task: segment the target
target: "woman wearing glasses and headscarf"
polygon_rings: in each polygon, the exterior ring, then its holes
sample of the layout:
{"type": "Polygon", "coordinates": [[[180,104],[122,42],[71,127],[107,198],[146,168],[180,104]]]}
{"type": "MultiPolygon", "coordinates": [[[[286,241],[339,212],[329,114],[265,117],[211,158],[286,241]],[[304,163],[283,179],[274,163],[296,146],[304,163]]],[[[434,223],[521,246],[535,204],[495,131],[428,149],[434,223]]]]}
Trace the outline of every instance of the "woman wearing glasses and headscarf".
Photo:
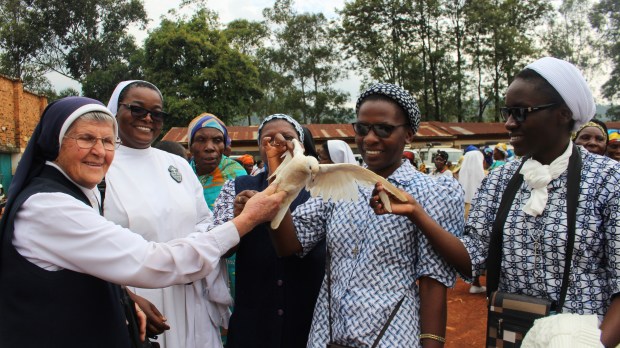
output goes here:
{"type": "MultiPolygon", "coordinates": [[[[562,284],[567,286],[565,300],[556,311],[596,316],[601,320],[600,331],[592,337],[581,337],[587,346],[599,346],[614,347],[620,343],[620,227],[620,164],[605,157],[594,155],[572,144],[571,133],[589,121],[595,113],[595,103],[587,83],[578,69],[567,61],[546,57],[533,62],[518,74],[507,90],[505,99],[506,107],[501,109],[516,154],[525,157],[523,161],[511,162],[491,172],[475,196],[463,236],[457,239],[439,226],[424,212],[426,208],[411,198],[408,204],[393,203],[393,213],[404,215],[419,226],[436,249],[467,279],[480,275],[487,263],[487,287],[491,292],[495,286],[501,291],[560,302],[562,284]],[[569,231],[574,230],[573,256],[567,259],[569,231]],[[510,191],[507,208],[504,214],[498,215],[500,201],[510,191]],[[575,203],[575,210],[568,216],[569,203],[575,203]],[[574,220],[574,228],[568,228],[570,220],[574,220]],[[569,192],[576,192],[577,198],[571,198],[569,192]],[[568,279],[564,280],[564,270],[568,271],[568,279]]],[[[379,214],[387,213],[379,204],[375,209],[379,214]]]]}
{"type": "MultiPolygon", "coordinates": [[[[325,201],[319,197],[311,198],[283,220],[279,228],[271,233],[279,255],[299,254],[303,256],[321,240],[326,239],[328,260],[327,271],[315,310],[308,347],[319,348],[341,345],[355,347],[422,347],[445,342],[447,308],[446,303],[446,288],[452,286],[455,280],[454,270],[434,251],[417,227],[405,217],[374,215],[368,204],[372,189],[359,187],[359,201],[341,202],[325,201]]],[[[400,86],[384,83],[373,85],[359,97],[356,105],[357,121],[353,125],[357,145],[368,169],[423,200],[430,213],[448,230],[460,235],[464,224],[463,214],[463,193],[457,181],[451,178],[432,178],[419,172],[407,161],[401,160],[405,146],[411,142],[420,124],[420,112],[414,98],[400,86]]]]}
{"type": "MultiPolygon", "coordinates": [[[[160,134],[166,116],[162,95],[157,87],[147,81],[126,81],[118,84],[111,97],[108,106],[118,121],[121,145],[105,179],[106,187],[104,214],[106,218],[139,234],[148,241],[163,242],[186,236],[195,231],[207,231],[212,225],[212,215],[205,201],[202,186],[188,162],[182,158],[152,147],[152,143],[160,134]]],[[[209,277],[189,284],[177,285],[161,289],[134,288],[130,289],[153,304],[141,304],[139,299],[135,300],[143,307],[148,319],[148,329],[153,333],[162,334],[157,340],[163,348],[222,347],[218,327],[226,326],[229,312],[228,307],[231,301],[223,275],[226,270],[224,263],[220,263],[216,272],[212,272],[209,277]]]]}
{"type": "Polygon", "coordinates": [[[161,287],[192,282],[201,279],[218,268],[221,255],[257,224],[274,215],[279,203],[278,196],[259,194],[232,223],[220,226],[207,233],[197,233],[165,243],[149,242],[137,234],[113,223],[101,216],[101,198],[97,185],[106,173],[114,157],[117,146],[117,123],[109,110],[98,101],[81,97],[68,97],[48,105],[30,140],[19,164],[10,189],[8,201],[0,229],[0,347],[131,347],[126,318],[120,303],[120,284],[143,287],[161,287]]]}

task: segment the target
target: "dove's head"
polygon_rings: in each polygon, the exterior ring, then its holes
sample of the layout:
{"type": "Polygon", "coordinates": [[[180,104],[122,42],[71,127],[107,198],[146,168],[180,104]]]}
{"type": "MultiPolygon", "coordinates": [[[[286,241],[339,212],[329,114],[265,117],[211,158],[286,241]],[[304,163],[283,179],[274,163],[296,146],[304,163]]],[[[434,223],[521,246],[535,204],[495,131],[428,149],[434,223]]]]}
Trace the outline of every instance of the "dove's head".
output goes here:
{"type": "Polygon", "coordinates": [[[307,161],[308,169],[311,174],[312,181],[315,177],[318,173],[320,169],[318,160],[315,158],[311,156],[306,156],[307,161]]]}

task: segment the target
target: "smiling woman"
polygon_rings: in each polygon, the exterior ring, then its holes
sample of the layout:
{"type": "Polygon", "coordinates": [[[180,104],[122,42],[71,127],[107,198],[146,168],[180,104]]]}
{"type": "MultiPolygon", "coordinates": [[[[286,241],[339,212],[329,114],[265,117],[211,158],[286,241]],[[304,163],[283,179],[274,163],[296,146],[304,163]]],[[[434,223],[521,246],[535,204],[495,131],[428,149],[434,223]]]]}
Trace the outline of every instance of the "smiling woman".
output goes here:
{"type": "MultiPolygon", "coordinates": [[[[185,159],[151,147],[152,142],[159,136],[166,116],[162,95],[157,87],[147,81],[124,81],[117,86],[107,106],[115,114],[119,124],[119,133],[122,143],[117,152],[117,156],[106,177],[105,216],[124,227],[128,227],[149,241],[162,242],[186,236],[195,231],[206,231],[211,225],[211,213],[203,196],[203,188],[192,168],[185,159]]],[[[133,289],[136,293],[152,303],[142,303],[150,323],[148,327],[153,334],[163,334],[159,339],[161,347],[168,348],[204,346],[221,347],[219,336],[219,326],[226,323],[225,315],[220,318],[220,313],[226,313],[230,298],[225,290],[216,303],[209,300],[203,293],[215,294],[214,288],[227,289],[223,277],[218,276],[226,271],[222,262],[209,279],[195,282],[188,285],[180,285],[159,289],[133,289]]],[[[223,148],[225,139],[221,136],[212,139],[208,134],[195,134],[199,140],[190,146],[206,143],[218,145],[219,153],[223,148]]],[[[200,168],[217,165],[213,150],[203,159],[199,160],[200,168]]]]}

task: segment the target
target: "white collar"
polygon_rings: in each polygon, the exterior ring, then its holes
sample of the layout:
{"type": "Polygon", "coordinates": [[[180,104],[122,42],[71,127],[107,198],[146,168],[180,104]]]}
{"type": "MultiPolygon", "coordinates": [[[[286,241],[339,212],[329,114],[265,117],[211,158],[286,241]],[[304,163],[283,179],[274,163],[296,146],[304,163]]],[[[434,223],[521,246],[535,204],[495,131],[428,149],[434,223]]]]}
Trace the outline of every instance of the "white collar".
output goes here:
{"type": "Polygon", "coordinates": [[[46,161],[46,165],[52,166],[62,173],[68,180],[79,188],[85,195],[89,200],[91,206],[99,212],[99,210],[101,207],[101,198],[99,190],[96,186],[90,189],[80,185],[70,178],[62,168],[55,163],[50,161],[46,161]]]}
{"type": "Polygon", "coordinates": [[[567,148],[562,155],[561,155],[548,165],[543,165],[533,158],[529,158],[523,165],[520,171],[527,186],[531,188],[531,195],[522,209],[527,214],[533,216],[540,216],[547,204],[548,198],[548,192],[547,187],[550,182],[558,177],[567,170],[569,159],[573,150],[573,144],[570,140],[567,148]]]}

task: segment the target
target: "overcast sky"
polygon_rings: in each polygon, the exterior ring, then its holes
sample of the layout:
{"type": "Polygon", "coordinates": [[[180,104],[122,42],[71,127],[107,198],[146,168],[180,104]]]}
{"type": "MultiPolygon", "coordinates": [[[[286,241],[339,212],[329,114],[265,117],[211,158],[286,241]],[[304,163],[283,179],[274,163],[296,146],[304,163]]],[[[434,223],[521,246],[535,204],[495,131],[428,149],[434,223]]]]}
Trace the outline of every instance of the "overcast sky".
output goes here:
{"type": "MultiPolygon", "coordinates": [[[[275,0],[212,0],[207,2],[207,6],[219,14],[220,20],[224,24],[236,19],[263,20],[262,12],[264,8],[273,6],[275,0]]],[[[155,28],[159,25],[161,16],[167,14],[169,10],[178,8],[182,0],[172,0],[168,1],[154,0],[144,0],[144,6],[147,12],[149,19],[147,30],[140,30],[136,28],[130,29],[130,33],[135,36],[141,46],[149,31],[155,28]]],[[[295,0],[295,9],[300,13],[305,12],[322,12],[327,18],[332,18],[337,16],[335,10],[343,7],[344,0],[295,0]]],[[[350,76],[349,78],[340,82],[334,86],[337,88],[350,93],[351,104],[359,92],[360,81],[358,76],[350,76]]],[[[47,75],[56,90],[60,91],[66,88],[71,87],[80,90],[80,85],[75,81],[55,73],[52,73],[47,75]]],[[[195,9],[187,9],[184,13],[190,13],[195,9]]]]}

